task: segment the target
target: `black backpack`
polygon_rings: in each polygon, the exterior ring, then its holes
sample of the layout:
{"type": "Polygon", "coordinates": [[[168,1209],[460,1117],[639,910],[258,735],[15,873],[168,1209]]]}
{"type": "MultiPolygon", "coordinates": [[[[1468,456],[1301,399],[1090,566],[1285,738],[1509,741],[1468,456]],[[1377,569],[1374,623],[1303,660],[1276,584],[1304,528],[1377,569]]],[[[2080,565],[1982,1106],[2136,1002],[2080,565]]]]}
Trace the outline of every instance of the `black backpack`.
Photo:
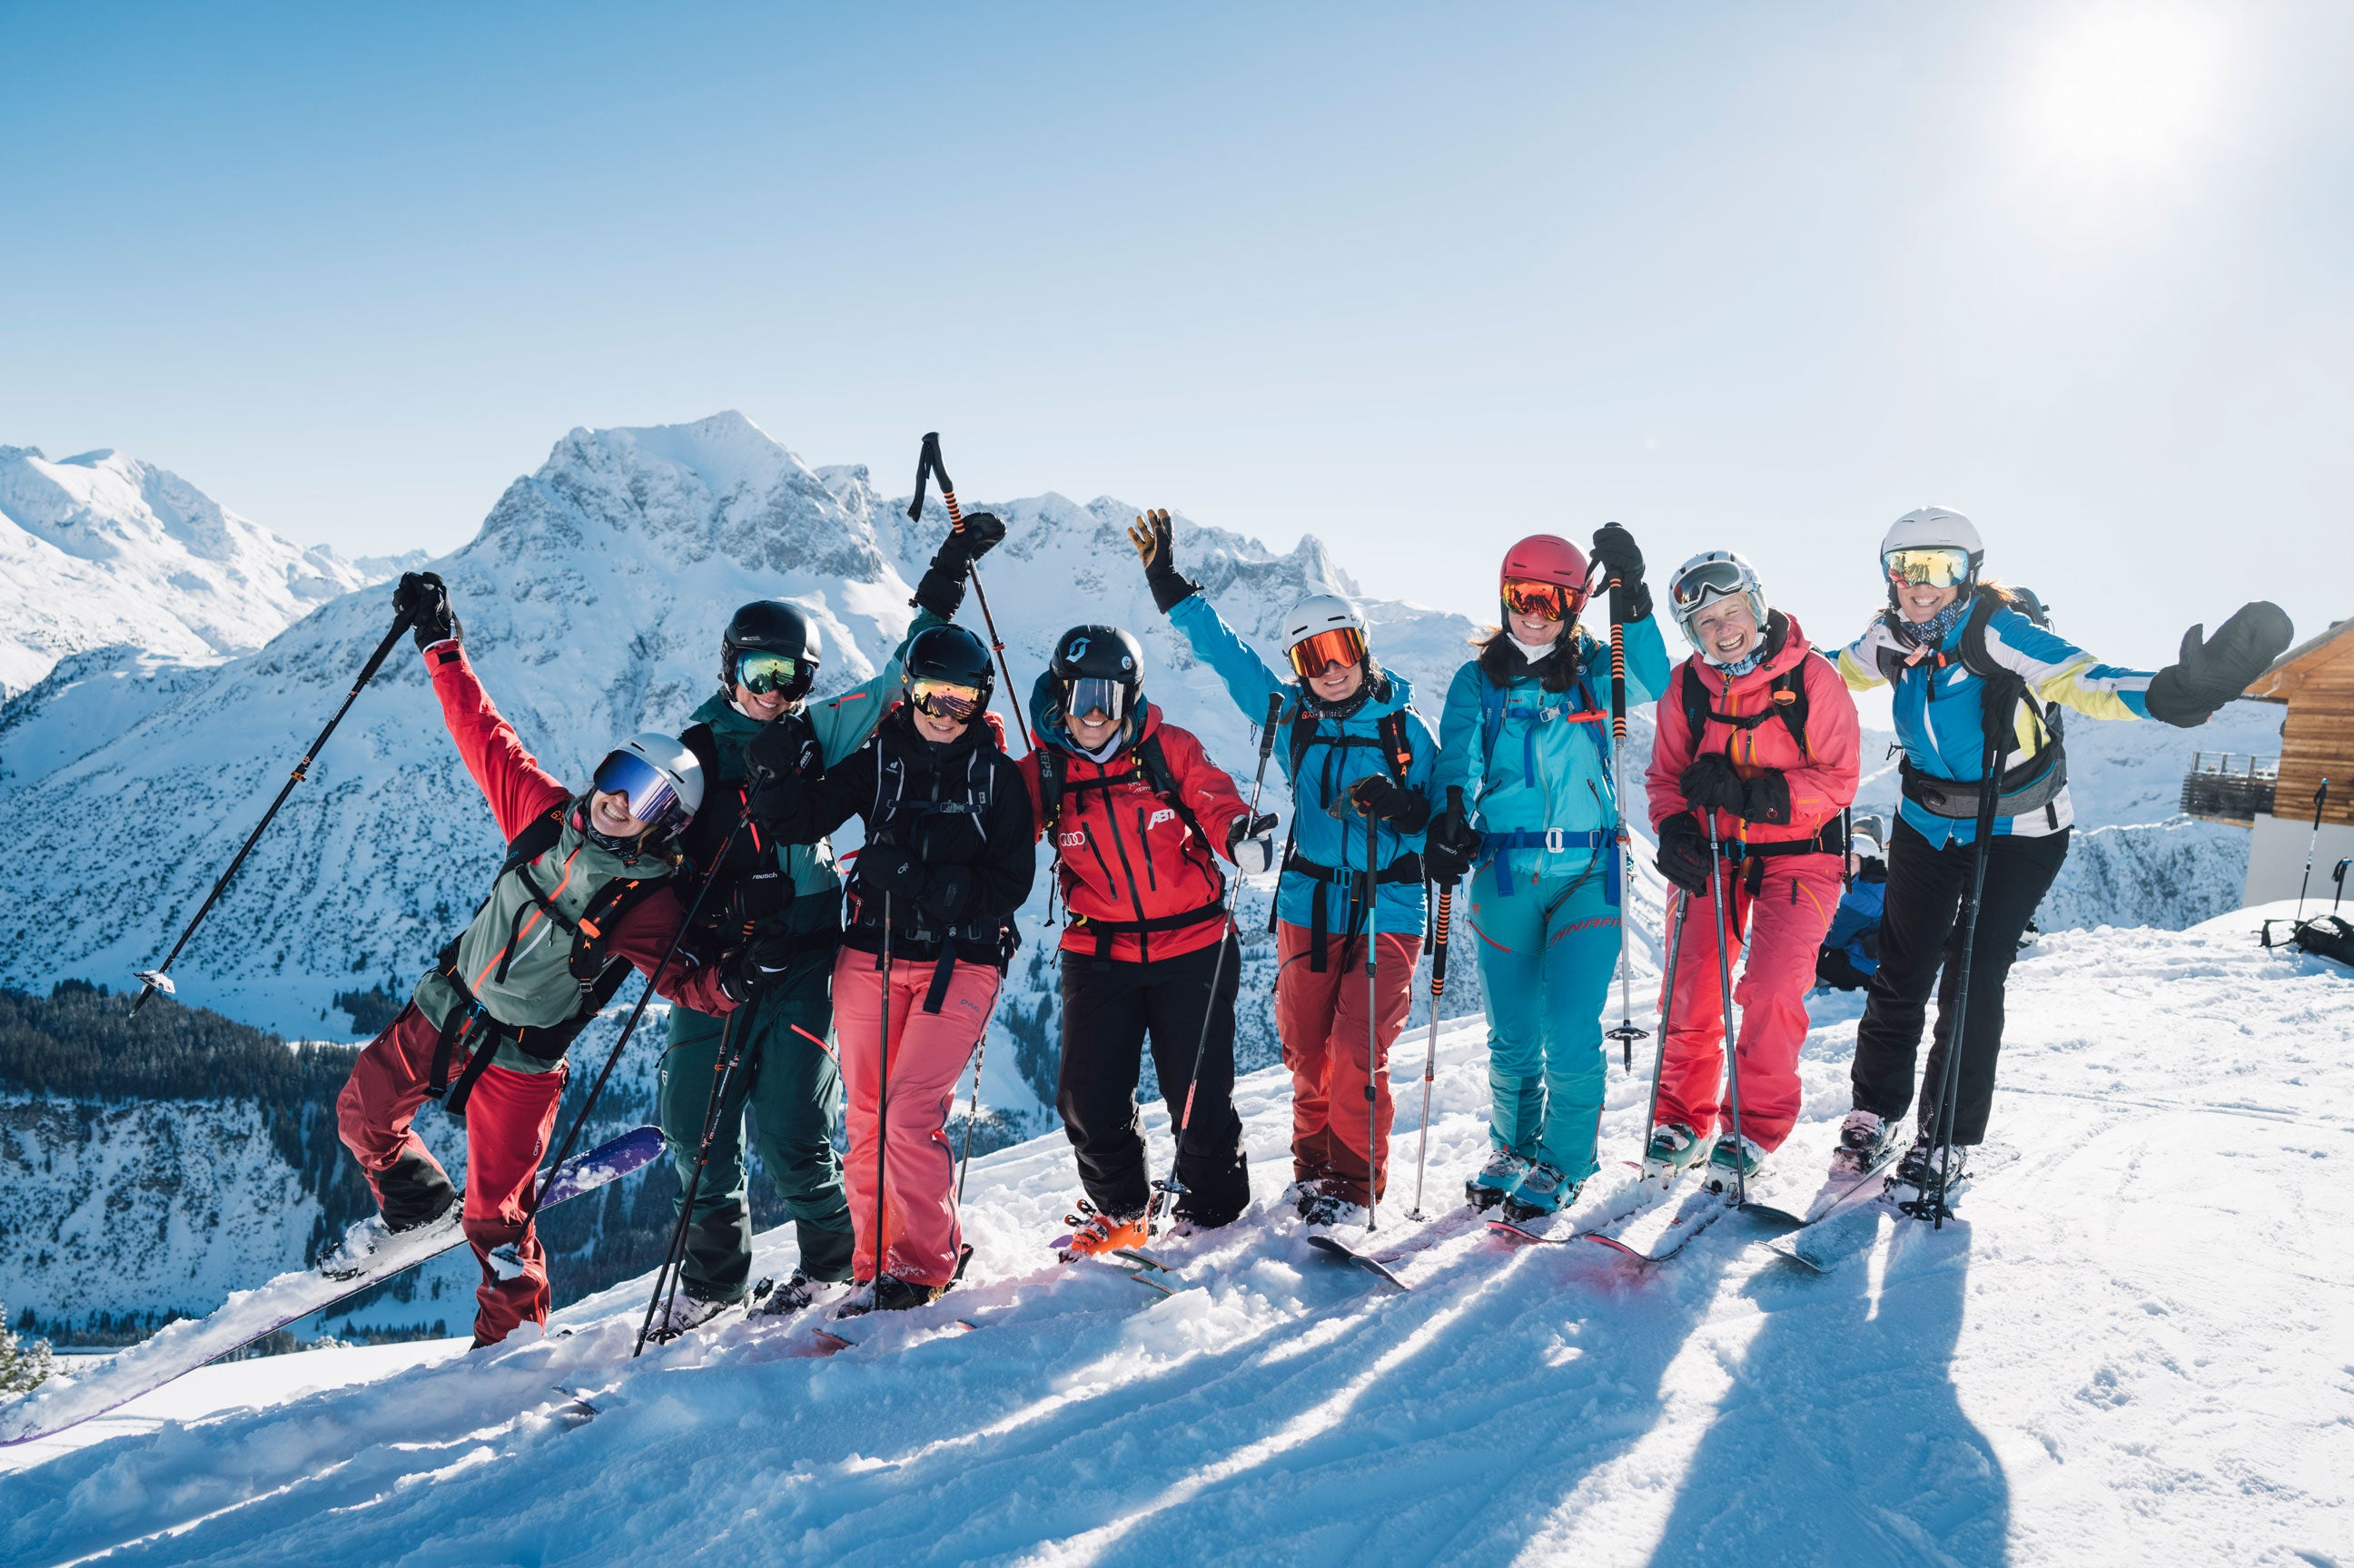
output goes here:
{"type": "MultiPolygon", "coordinates": [[[[2021,677],[1992,659],[1986,632],[1993,613],[2006,603],[2003,594],[1983,586],[1977,588],[1956,652],[1928,654],[1920,662],[1936,669],[1956,662],[1981,682],[1982,732],[1998,757],[2009,753],[2019,705],[2025,702],[2036,722],[2041,742],[2034,755],[2003,771],[1999,784],[1995,815],[2008,818],[2041,809],[2054,830],[2058,827],[2056,799],[2067,781],[2062,706],[2035,699],[2021,677]]],[[[1907,758],[1899,763],[1902,793],[1935,815],[1957,819],[1974,818],[1978,813],[1978,781],[1956,781],[1920,773],[1907,758]]],[[[2008,603],[2041,629],[2052,627],[2048,612],[2033,590],[2011,588],[2008,603]]],[[[1881,674],[1893,684],[1908,664],[1893,647],[1879,651],[1881,674]]],[[[1893,632],[1898,622],[1893,607],[1882,616],[1893,632]]]]}

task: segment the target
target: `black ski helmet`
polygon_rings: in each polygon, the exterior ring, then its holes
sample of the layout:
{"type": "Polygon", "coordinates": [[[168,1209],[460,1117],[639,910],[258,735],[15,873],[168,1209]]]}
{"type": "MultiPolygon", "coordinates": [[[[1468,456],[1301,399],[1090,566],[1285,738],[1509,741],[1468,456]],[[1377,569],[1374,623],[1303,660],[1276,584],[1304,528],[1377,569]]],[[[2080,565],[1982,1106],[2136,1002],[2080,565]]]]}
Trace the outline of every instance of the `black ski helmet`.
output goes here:
{"type": "Polygon", "coordinates": [[[1114,683],[1121,695],[1113,717],[1125,722],[1142,706],[1143,650],[1134,635],[1119,627],[1091,623],[1070,628],[1057,641],[1048,666],[1056,705],[1067,711],[1075,683],[1090,679],[1114,683]]]}
{"type": "Polygon", "coordinates": [[[788,694],[796,700],[808,694],[820,663],[820,648],[816,630],[804,611],[790,602],[779,599],[764,599],[745,604],[733,613],[722,636],[720,676],[723,689],[731,694],[737,683],[737,664],[742,652],[756,651],[772,652],[795,660],[801,671],[795,688],[788,688],[788,694]]]}
{"type": "Polygon", "coordinates": [[[978,636],[960,626],[951,624],[929,627],[912,641],[903,660],[903,696],[913,705],[912,687],[917,681],[935,680],[976,688],[980,691],[980,709],[986,710],[993,694],[994,674],[990,651],[978,636]]]}

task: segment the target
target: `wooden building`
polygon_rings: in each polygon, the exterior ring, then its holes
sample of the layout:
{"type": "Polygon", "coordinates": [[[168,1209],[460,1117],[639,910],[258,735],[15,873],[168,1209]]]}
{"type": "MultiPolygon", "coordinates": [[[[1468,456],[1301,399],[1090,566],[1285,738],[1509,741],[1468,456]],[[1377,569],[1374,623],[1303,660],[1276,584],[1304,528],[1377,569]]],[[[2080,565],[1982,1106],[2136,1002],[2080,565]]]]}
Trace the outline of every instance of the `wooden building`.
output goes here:
{"type": "MultiPolygon", "coordinates": [[[[2285,705],[2281,749],[2269,810],[2254,811],[2245,903],[2296,898],[2310,845],[2316,886],[2327,901],[2331,870],[2339,860],[2354,855],[2354,619],[2347,619],[2290,650],[2244,692],[2247,698],[2285,705]],[[2316,800],[2325,779],[2328,785],[2316,835],[2316,800]]],[[[2193,781],[2186,780],[2186,800],[2193,781]]]]}

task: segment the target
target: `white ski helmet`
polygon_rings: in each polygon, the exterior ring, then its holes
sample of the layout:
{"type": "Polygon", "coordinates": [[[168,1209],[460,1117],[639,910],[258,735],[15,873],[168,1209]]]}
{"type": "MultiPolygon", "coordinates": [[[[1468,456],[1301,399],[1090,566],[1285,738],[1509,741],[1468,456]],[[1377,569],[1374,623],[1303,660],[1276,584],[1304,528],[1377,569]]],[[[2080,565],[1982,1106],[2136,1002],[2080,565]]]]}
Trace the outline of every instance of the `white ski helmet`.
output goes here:
{"type": "Polygon", "coordinates": [[[1882,559],[1892,551],[1907,548],[1958,547],[1967,552],[1974,575],[1983,562],[1984,546],[1978,532],[1966,515],[1944,507],[1924,506],[1906,513],[1891,524],[1881,544],[1880,555],[1882,559]]]}
{"type": "Polygon", "coordinates": [[[1737,594],[1745,599],[1761,637],[1767,627],[1768,609],[1761,581],[1753,566],[1740,554],[1729,551],[1708,551],[1689,558],[1669,577],[1668,593],[1670,610],[1688,641],[1697,651],[1702,646],[1691,627],[1691,618],[1709,604],[1737,594]]]}
{"type": "Polygon", "coordinates": [[[1283,648],[1286,652],[1311,638],[1327,631],[1342,629],[1353,630],[1362,641],[1367,623],[1349,601],[1335,595],[1316,595],[1301,600],[1285,618],[1283,631],[1283,648]]]}
{"type": "Polygon", "coordinates": [[[705,794],[702,769],[694,753],[675,736],[661,732],[642,732],[632,736],[607,755],[595,772],[594,788],[627,797],[631,816],[657,830],[675,830],[684,826],[699,810],[705,794]]]}

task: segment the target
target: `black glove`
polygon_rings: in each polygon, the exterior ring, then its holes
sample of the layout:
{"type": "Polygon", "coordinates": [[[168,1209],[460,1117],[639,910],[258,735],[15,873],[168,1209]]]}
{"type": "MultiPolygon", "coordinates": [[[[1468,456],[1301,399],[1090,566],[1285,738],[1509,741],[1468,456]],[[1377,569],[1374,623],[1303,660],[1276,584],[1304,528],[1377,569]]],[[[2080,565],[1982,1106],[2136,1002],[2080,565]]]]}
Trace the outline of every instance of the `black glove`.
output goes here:
{"type": "Polygon", "coordinates": [[[912,851],[902,846],[870,843],[858,856],[857,881],[862,896],[878,898],[887,896],[904,905],[911,903],[922,892],[930,874],[912,851]]]}
{"type": "Polygon", "coordinates": [[[1736,809],[1737,814],[1747,822],[1786,826],[1791,820],[1791,801],[1786,777],[1781,770],[1770,768],[1744,783],[1742,803],[1736,809]]]}
{"type": "Polygon", "coordinates": [[[973,512],[963,515],[961,526],[952,531],[929,563],[911,603],[944,620],[952,620],[960,604],[971,565],[1004,539],[1006,529],[1002,521],[991,513],[973,512]]]}
{"type": "Polygon", "coordinates": [[[1745,802],[1744,784],[1723,754],[1712,753],[1700,756],[1679,775],[1678,786],[1688,805],[1697,810],[1718,809],[1740,814],[1745,802]]]}
{"type": "Polygon", "coordinates": [[[748,772],[765,782],[790,779],[802,780],[818,778],[823,770],[823,751],[811,725],[790,715],[762,725],[745,748],[748,772]]]}
{"type": "Polygon", "coordinates": [[[404,573],[396,588],[393,599],[396,613],[408,618],[418,647],[422,651],[440,641],[461,640],[461,627],[452,612],[444,582],[436,573],[404,573]]]}
{"type": "Polygon", "coordinates": [[[811,810],[808,782],[796,772],[788,772],[767,778],[749,798],[749,808],[753,818],[781,842],[791,843],[810,842],[814,836],[809,830],[811,810]]]}
{"type": "Polygon", "coordinates": [[[2288,646],[2294,635],[2289,617],[2275,605],[2256,600],[2240,608],[2220,627],[2212,639],[2202,639],[2203,626],[2193,625],[2183,636],[2177,662],[2158,672],[2145,697],[2150,716],[2182,728],[2202,725],[2212,712],[2239,696],[2288,646]]]}
{"type": "Polygon", "coordinates": [[[1711,865],[1708,841],[1697,820],[1688,812],[1671,816],[1660,824],[1658,834],[1658,867],[1672,885],[1697,897],[1708,894],[1711,865]]]}
{"type": "Polygon", "coordinates": [[[1189,597],[1199,591],[1199,585],[1183,577],[1174,562],[1173,528],[1168,511],[1161,509],[1149,512],[1139,517],[1129,530],[1129,538],[1143,564],[1149,586],[1157,608],[1165,615],[1189,597]]]}
{"type": "Polygon", "coordinates": [[[979,859],[987,844],[976,818],[966,811],[928,811],[917,820],[909,833],[910,844],[916,858],[929,867],[970,864],[979,859]]]}
{"type": "Polygon", "coordinates": [[[1247,812],[1235,818],[1228,831],[1225,848],[1228,859],[1246,874],[1262,874],[1272,868],[1276,852],[1271,834],[1278,822],[1276,815],[1264,813],[1252,817],[1247,812]]]}
{"type": "Polygon", "coordinates": [[[1349,788],[1349,796],[1359,809],[1392,824],[1402,834],[1412,834],[1422,831],[1431,819],[1431,806],[1426,796],[1392,779],[1387,773],[1366,776],[1349,788]]]}
{"type": "Polygon", "coordinates": [[[1477,862],[1483,838],[1480,832],[1470,825],[1464,814],[1451,810],[1440,813],[1430,822],[1424,854],[1424,866],[1430,878],[1443,886],[1451,886],[1467,877],[1477,862]]]}
{"type": "Polygon", "coordinates": [[[724,955],[720,962],[722,992],[739,1004],[748,1001],[757,991],[779,979],[790,966],[791,938],[784,931],[771,931],[754,936],[744,944],[724,955]]]}
{"type": "Polygon", "coordinates": [[[1605,524],[1594,534],[1591,559],[1598,568],[1597,578],[1605,582],[1616,577],[1621,592],[1619,619],[1629,623],[1648,619],[1652,613],[1651,597],[1644,580],[1644,557],[1628,530],[1614,521],[1605,524]]]}

